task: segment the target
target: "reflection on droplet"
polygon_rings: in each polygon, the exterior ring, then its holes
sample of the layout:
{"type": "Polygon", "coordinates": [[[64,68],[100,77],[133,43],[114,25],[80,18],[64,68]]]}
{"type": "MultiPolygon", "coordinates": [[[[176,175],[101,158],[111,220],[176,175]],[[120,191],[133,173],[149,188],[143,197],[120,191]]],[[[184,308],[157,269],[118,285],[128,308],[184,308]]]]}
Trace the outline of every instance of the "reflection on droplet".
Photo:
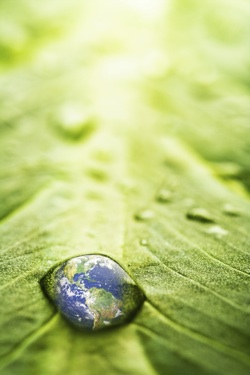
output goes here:
{"type": "Polygon", "coordinates": [[[148,241],[146,239],[142,239],[141,241],[140,239],[140,244],[143,246],[147,246],[148,245],[148,241]]]}
{"type": "Polygon", "coordinates": [[[218,238],[222,238],[224,236],[228,234],[228,231],[221,227],[217,225],[215,225],[211,227],[207,230],[207,233],[213,235],[218,238]]]}
{"type": "Polygon", "coordinates": [[[50,271],[41,281],[42,286],[48,296],[54,303],[60,312],[74,325],[80,328],[91,330],[97,330],[122,324],[128,321],[133,317],[144,301],[144,295],[129,275],[114,261],[106,256],[98,255],[86,255],[70,259],[50,271]]]}
{"type": "Polygon", "coordinates": [[[161,189],[157,195],[156,200],[160,203],[167,203],[171,201],[172,200],[172,196],[173,194],[170,190],[166,189],[161,189]]]}
{"type": "Polygon", "coordinates": [[[214,219],[210,213],[210,212],[203,208],[192,208],[186,215],[186,217],[191,220],[198,221],[204,223],[213,223],[214,221],[214,219]]]}
{"type": "Polygon", "coordinates": [[[134,216],[136,220],[141,221],[149,220],[153,218],[154,216],[154,212],[152,210],[146,209],[144,210],[139,211],[134,215],[136,216],[134,216]]]}
{"type": "Polygon", "coordinates": [[[223,209],[223,213],[229,216],[240,216],[240,213],[238,209],[230,203],[228,203],[224,205],[223,209]]]}

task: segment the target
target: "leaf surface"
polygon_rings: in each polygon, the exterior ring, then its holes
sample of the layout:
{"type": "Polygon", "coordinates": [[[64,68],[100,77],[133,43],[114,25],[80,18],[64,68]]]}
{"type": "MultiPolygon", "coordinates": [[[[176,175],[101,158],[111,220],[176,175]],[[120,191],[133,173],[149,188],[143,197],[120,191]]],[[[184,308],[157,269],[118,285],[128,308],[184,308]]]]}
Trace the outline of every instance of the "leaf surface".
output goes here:
{"type": "Polygon", "coordinates": [[[250,217],[249,188],[249,89],[246,76],[249,52],[246,48],[250,35],[248,26],[250,7],[246,1],[230,2],[225,16],[223,10],[227,2],[219,0],[219,11],[215,12],[218,2],[174,1],[167,7],[163,1],[160,10],[140,11],[132,5],[108,0],[109,16],[105,18],[106,8],[95,0],[76,12],[77,2],[56,2],[54,10],[47,10],[48,1],[36,10],[28,0],[19,3],[40,22],[35,24],[42,41],[33,48],[34,34],[28,34],[28,16],[17,16],[16,10],[3,2],[1,20],[8,12],[12,29],[16,25],[29,36],[18,57],[13,51],[13,43],[1,66],[0,83],[1,121],[0,174],[0,297],[0,366],[2,375],[35,373],[40,375],[75,374],[194,374],[249,374],[250,366],[250,290],[249,221],[250,217]],[[120,328],[93,334],[79,332],[62,319],[44,295],[39,282],[49,269],[68,258],[89,253],[98,253],[110,256],[121,264],[145,293],[146,301],[133,322],[120,328]],[[54,13],[61,14],[61,32],[46,37],[46,23],[54,13]],[[236,56],[232,62],[227,56],[236,56]]]}

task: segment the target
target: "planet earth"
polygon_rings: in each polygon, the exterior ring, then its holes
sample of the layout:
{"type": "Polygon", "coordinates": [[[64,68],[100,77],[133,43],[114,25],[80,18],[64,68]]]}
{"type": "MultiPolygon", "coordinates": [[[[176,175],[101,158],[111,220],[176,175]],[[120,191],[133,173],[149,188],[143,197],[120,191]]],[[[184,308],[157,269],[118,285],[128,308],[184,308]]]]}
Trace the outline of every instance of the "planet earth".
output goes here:
{"type": "Polygon", "coordinates": [[[144,295],[129,275],[122,269],[120,265],[110,258],[102,255],[86,255],[70,259],[54,269],[47,275],[42,282],[49,297],[53,301],[60,312],[72,323],[76,326],[89,330],[97,330],[121,324],[129,320],[133,317],[144,301],[144,295]]]}

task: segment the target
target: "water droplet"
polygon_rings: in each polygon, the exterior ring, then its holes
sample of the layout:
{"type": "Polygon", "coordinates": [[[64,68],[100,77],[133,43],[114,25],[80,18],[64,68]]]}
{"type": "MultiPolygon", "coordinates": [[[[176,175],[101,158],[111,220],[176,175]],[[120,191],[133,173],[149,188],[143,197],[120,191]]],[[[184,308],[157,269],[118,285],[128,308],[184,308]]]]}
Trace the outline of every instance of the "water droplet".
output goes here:
{"type": "Polygon", "coordinates": [[[210,213],[206,209],[202,208],[194,208],[189,211],[188,212],[186,215],[188,219],[198,221],[204,223],[213,223],[214,221],[214,219],[210,213]]]}
{"type": "Polygon", "coordinates": [[[74,325],[80,328],[90,330],[97,330],[125,323],[133,317],[144,301],[144,295],[128,274],[114,260],[102,255],[86,255],[70,259],[50,271],[41,281],[42,286],[48,296],[54,303],[63,316],[64,316],[74,325]]]}
{"type": "Polygon", "coordinates": [[[141,221],[149,220],[153,218],[154,216],[154,212],[152,210],[146,209],[144,210],[142,210],[136,213],[134,217],[135,217],[136,220],[141,221]]]}
{"type": "Polygon", "coordinates": [[[146,239],[142,239],[141,241],[140,239],[140,244],[143,246],[147,246],[148,245],[148,241],[146,239]]]}
{"type": "Polygon", "coordinates": [[[228,231],[221,227],[217,225],[215,225],[211,227],[207,230],[208,235],[209,234],[211,234],[218,238],[222,238],[224,236],[228,234],[228,231]]]}
{"type": "Polygon", "coordinates": [[[228,203],[224,205],[223,209],[223,213],[229,216],[240,216],[240,212],[239,211],[236,207],[229,203],[228,203]]]}
{"type": "Polygon", "coordinates": [[[161,189],[158,194],[156,198],[158,202],[163,203],[167,203],[171,201],[172,200],[172,196],[173,194],[170,190],[166,189],[161,189]]]}
{"type": "Polygon", "coordinates": [[[54,117],[53,122],[56,128],[60,133],[63,136],[74,141],[79,140],[84,137],[89,135],[93,131],[95,127],[95,123],[91,113],[81,105],[74,103],[66,103],[59,108],[57,113],[54,117]]]}
{"type": "Polygon", "coordinates": [[[213,163],[213,167],[217,172],[218,175],[224,178],[234,178],[238,176],[242,173],[242,168],[239,164],[232,162],[221,162],[217,163],[213,163]]]}

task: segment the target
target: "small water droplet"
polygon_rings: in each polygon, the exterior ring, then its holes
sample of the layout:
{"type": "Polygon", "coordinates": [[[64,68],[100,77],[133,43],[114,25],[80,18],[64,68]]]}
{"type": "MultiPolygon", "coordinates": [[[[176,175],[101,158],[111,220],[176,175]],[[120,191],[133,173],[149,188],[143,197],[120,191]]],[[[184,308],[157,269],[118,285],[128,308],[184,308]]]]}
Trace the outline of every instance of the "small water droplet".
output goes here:
{"type": "Polygon", "coordinates": [[[136,213],[134,217],[135,217],[136,220],[141,221],[149,220],[153,218],[154,216],[154,212],[152,210],[146,209],[144,210],[142,210],[136,213]]]}
{"type": "Polygon", "coordinates": [[[78,104],[74,103],[66,103],[59,108],[58,111],[54,117],[53,122],[56,128],[60,133],[63,136],[67,138],[75,141],[87,136],[94,130],[95,124],[93,117],[91,113],[88,109],[84,109],[84,107],[78,104]]]}
{"type": "Polygon", "coordinates": [[[224,236],[228,234],[228,231],[221,227],[217,225],[215,225],[211,227],[207,230],[208,235],[209,234],[211,234],[218,238],[222,238],[224,236]]]}
{"type": "Polygon", "coordinates": [[[223,209],[223,213],[229,216],[240,216],[240,213],[238,209],[230,203],[228,203],[224,205],[223,209]]]}
{"type": "Polygon", "coordinates": [[[102,255],[86,255],[70,259],[50,271],[41,281],[42,286],[48,296],[54,303],[63,316],[64,316],[74,325],[80,328],[90,330],[97,330],[125,323],[133,317],[144,301],[144,295],[128,274],[114,260],[102,255]]]}
{"type": "Polygon", "coordinates": [[[146,239],[142,239],[141,241],[140,239],[140,244],[143,246],[147,246],[148,245],[148,241],[146,239]]]}
{"type": "Polygon", "coordinates": [[[224,178],[234,178],[238,176],[242,173],[242,168],[239,164],[232,162],[221,162],[217,163],[213,163],[213,167],[217,172],[218,175],[224,178]]]}
{"type": "Polygon", "coordinates": [[[204,223],[213,223],[214,221],[214,219],[210,213],[210,212],[203,208],[192,208],[186,215],[186,217],[191,220],[198,221],[204,223]]]}
{"type": "Polygon", "coordinates": [[[156,200],[160,203],[167,203],[171,201],[172,200],[172,196],[173,194],[170,190],[166,189],[161,189],[158,194],[156,198],[156,200]]]}

